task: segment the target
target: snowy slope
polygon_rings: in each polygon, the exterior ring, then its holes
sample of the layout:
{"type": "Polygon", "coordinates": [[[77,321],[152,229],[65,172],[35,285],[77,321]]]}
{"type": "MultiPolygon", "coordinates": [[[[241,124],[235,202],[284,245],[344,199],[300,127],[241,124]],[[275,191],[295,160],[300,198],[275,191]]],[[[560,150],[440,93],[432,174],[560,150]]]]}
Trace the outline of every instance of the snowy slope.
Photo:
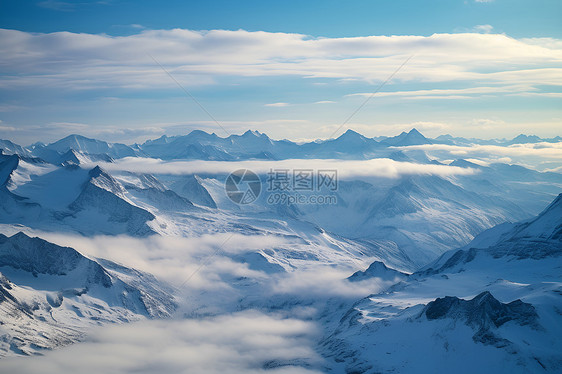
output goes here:
{"type": "Polygon", "coordinates": [[[10,237],[0,235],[0,317],[1,321],[0,332],[0,355],[19,354],[35,354],[44,349],[58,347],[81,339],[90,328],[104,323],[121,323],[145,318],[164,317],[169,316],[175,308],[170,288],[160,285],[154,278],[134,270],[111,264],[111,270],[107,270],[98,263],[83,256],[72,248],[58,246],[38,238],[32,238],[20,232],[10,237]]]}
{"type": "Polygon", "coordinates": [[[5,185],[0,191],[6,197],[1,204],[6,214],[1,217],[2,223],[19,223],[32,227],[53,230],[75,230],[82,233],[98,233],[117,234],[126,232],[132,235],[147,235],[154,232],[147,224],[155,219],[155,215],[133,204],[125,188],[109,174],[98,167],[89,170],[81,168],[74,164],[58,167],[43,163],[31,164],[14,156],[4,156],[9,158],[0,164],[0,173],[5,185]]]}
{"type": "Polygon", "coordinates": [[[417,176],[404,178],[397,181],[381,181],[377,183],[353,182],[342,181],[337,192],[338,198],[338,205],[308,206],[299,206],[300,217],[317,223],[326,229],[344,236],[364,240],[392,240],[401,248],[412,261],[421,266],[448,250],[466,244],[476,235],[484,230],[502,222],[519,220],[529,215],[515,204],[500,197],[492,197],[465,189],[449,180],[436,176],[417,176]]]}
{"type": "Polygon", "coordinates": [[[26,156],[31,156],[31,153],[26,149],[19,145],[14,143],[10,140],[0,139],[0,154],[8,155],[17,154],[15,155],[26,156]]]}
{"type": "Polygon", "coordinates": [[[93,154],[91,153],[87,154],[73,149],[72,148],[58,158],[55,163],[59,163],[63,165],[72,164],[80,165],[81,164],[89,164],[99,162],[113,162],[113,159],[109,155],[105,154],[93,154]]]}
{"type": "Polygon", "coordinates": [[[463,249],[449,252],[433,263],[382,293],[372,295],[353,304],[349,310],[343,310],[325,321],[330,330],[320,346],[332,363],[329,367],[348,372],[395,372],[399,373],[452,372],[468,373],[477,371],[487,373],[559,372],[562,368],[562,361],[559,354],[562,348],[562,319],[559,312],[562,302],[562,254],[557,233],[562,221],[559,197],[536,218],[513,225],[503,225],[484,233],[463,249]],[[337,315],[344,316],[339,322],[337,315]]]}
{"type": "Polygon", "coordinates": [[[212,208],[218,207],[212,197],[202,184],[202,180],[199,176],[195,175],[189,175],[176,181],[171,185],[171,189],[180,195],[186,198],[196,204],[212,208]]]}
{"type": "MultiPolygon", "coordinates": [[[[97,224],[88,231],[95,232],[126,232],[135,235],[145,236],[154,232],[147,224],[147,222],[154,220],[155,216],[151,213],[130,203],[125,196],[125,190],[116,180],[99,167],[96,167],[88,172],[89,179],[82,187],[80,194],[68,207],[72,213],[68,219],[84,222],[91,222],[97,218],[97,224]]],[[[82,230],[86,230],[85,226],[82,230]]]]}

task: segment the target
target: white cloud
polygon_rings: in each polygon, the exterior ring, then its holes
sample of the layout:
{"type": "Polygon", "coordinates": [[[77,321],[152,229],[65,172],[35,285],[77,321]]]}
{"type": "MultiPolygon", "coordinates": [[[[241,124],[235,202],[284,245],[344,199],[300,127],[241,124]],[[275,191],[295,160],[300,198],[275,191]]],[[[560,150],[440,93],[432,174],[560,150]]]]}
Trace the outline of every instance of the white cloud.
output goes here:
{"type": "Polygon", "coordinates": [[[290,106],[291,104],[283,102],[275,102],[277,103],[273,103],[265,104],[266,107],[283,107],[290,106]]]}
{"type": "Polygon", "coordinates": [[[374,278],[361,282],[356,282],[352,283],[346,280],[351,274],[348,272],[337,270],[332,267],[327,266],[322,268],[318,268],[313,271],[298,271],[273,277],[273,294],[292,294],[297,296],[308,295],[312,295],[316,297],[337,296],[347,298],[361,298],[367,295],[379,292],[398,282],[399,280],[384,281],[378,278],[374,278]]]}
{"type": "Polygon", "coordinates": [[[199,235],[192,233],[190,238],[168,236],[164,237],[156,236],[140,239],[127,236],[104,236],[86,237],[74,235],[45,232],[31,232],[32,235],[37,235],[56,244],[75,248],[85,255],[92,258],[103,258],[153,274],[159,278],[177,286],[181,285],[190,275],[194,274],[188,285],[183,285],[183,288],[212,290],[223,289],[228,287],[216,274],[224,274],[260,278],[260,274],[255,271],[250,270],[246,264],[236,263],[224,256],[232,255],[285,245],[287,241],[277,236],[249,235],[226,233],[199,235]],[[202,271],[198,271],[200,264],[204,263],[214,254],[212,262],[207,264],[202,271]]]}
{"type": "Polygon", "coordinates": [[[556,143],[540,142],[542,143],[522,144],[516,144],[508,146],[484,145],[460,146],[440,144],[432,144],[412,146],[402,147],[395,147],[401,149],[414,149],[428,151],[445,151],[453,155],[464,156],[476,154],[493,155],[508,157],[536,157],[548,159],[562,159],[562,142],[556,143]]]}
{"type": "Polygon", "coordinates": [[[0,122],[0,131],[12,132],[18,130],[15,127],[11,126],[2,125],[3,121],[1,119],[0,122]]]}
{"type": "MultiPolygon", "coordinates": [[[[529,91],[537,91],[537,88],[527,85],[510,85],[506,86],[498,86],[476,87],[457,89],[433,89],[423,90],[401,91],[385,91],[377,92],[375,96],[382,97],[387,97],[396,96],[413,99],[470,99],[484,95],[486,96],[500,93],[509,94],[519,93],[520,94],[533,94],[529,91]]],[[[347,95],[348,96],[359,96],[368,97],[374,94],[372,93],[358,93],[347,95]]]]}
{"type": "Polygon", "coordinates": [[[2,359],[2,371],[14,373],[35,373],[56,374],[67,372],[90,374],[105,373],[190,373],[229,374],[248,373],[311,374],[320,372],[313,369],[305,369],[306,366],[318,367],[322,360],[313,349],[318,333],[315,324],[294,319],[286,319],[253,311],[246,311],[233,314],[194,320],[143,321],[126,325],[105,327],[97,331],[85,342],[34,357],[2,359]],[[271,370],[265,369],[265,365],[272,365],[271,370]]]}
{"type": "Polygon", "coordinates": [[[484,24],[486,25],[478,25],[474,27],[474,31],[476,32],[488,34],[492,32],[493,28],[494,27],[488,24],[484,24]]]}
{"type": "Polygon", "coordinates": [[[562,92],[521,92],[517,93],[508,94],[511,96],[516,96],[535,97],[539,97],[558,98],[562,98],[562,92]]]}
{"type": "MultiPolygon", "coordinates": [[[[207,173],[218,174],[222,173],[227,174],[235,170],[245,168],[252,170],[257,173],[265,174],[272,169],[295,169],[310,168],[315,170],[324,169],[338,169],[338,178],[367,177],[398,178],[405,175],[438,175],[442,176],[455,175],[466,175],[475,174],[475,170],[468,168],[453,167],[444,165],[421,164],[406,162],[401,162],[383,158],[367,160],[340,160],[318,159],[294,159],[275,161],[263,160],[256,160],[229,162],[196,160],[192,161],[163,161],[158,159],[142,158],[124,158],[112,163],[98,164],[110,171],[126,171],[156,174],[203,174],[207,173]]],[[[83,165],[88,168],[94,165],[83,165]]]]}
{"type": "Polygon", "coordinates": [[[63,32],[44,34],[0,29],[0,57],[5,73],[0,81],[0,88],[11,88],[23,86],[63,87],[68,89],[109,88],[152,89],[175,85],[147,54],[152,55],[184,85],[214,84],[216,77],[223,75],[246,76],[292,76],[346,79],[359,79],[377,83],[385,79],[410,55],[416,55],[397,75],[396,80],[421,82],[474,81],[509,84],[550,85],[562,85],[561,67],[562,49],[557,39],[514,39],[505,35],[467,33],[424,36],[376,36],[345,38],[314,38],[298,34],[216,30],[201,32],[174,28],[174,30],[144,30],[137,34],[117,37],[63,32]]]}
{"type": "Polygon", "coordinates": [[[543,171],[548,172],[553,172],[562,173],[562,166],[558,166],[560,167],[557,167],[549,169],[546,169],[543,171]]]}

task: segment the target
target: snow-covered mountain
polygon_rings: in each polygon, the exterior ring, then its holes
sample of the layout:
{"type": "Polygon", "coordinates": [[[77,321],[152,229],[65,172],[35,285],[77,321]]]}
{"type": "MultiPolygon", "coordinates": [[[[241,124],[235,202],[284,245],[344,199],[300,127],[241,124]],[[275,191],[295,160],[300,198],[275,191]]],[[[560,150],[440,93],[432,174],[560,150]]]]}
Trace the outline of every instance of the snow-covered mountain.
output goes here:
{"type": "Polygon", "coordinates": [[[368,138],[352,130],[348,130],[337,138],[318,142],[311,142],[299,144],[286,140],[272,140],[265,134],[255,131],[248,131],[241,135],[231,135],[225,138],[198,130],[193,130],[190,134],[183,136],[170,137],[164,136],[158,139],[145,142],[139,147],[145,153],[151,156],[166,159],[195,159],[218,160],[251,159],[323,158],[363,159],[375,156],[389,146],[404,146],[426,144],[432,143],[414,128],[409,133],[405,132],[395,138],[386,138],[380,143],[372,138],[368,138]]]}
{"type": "Polygon", "coordinates": [[[537,217],[517,224],[504,224],[484,232],[464,248],[446,253],[439,259],[383,292],[355,302],[349,310],[344,309],[339,312],[344,317],[339,321],[332,315],[325,323],[332,328],[323,341],[320,348],[331,361],[330,367],[351,372],[451,372],[468,373],[481,370],[488,372],[559,372],[562,368],[559,352],[562,347],[562,318],[560,314],[562,256],[560,230],[562,226],[562,194],[537,217]],[[486,369],[480,367],[485,361],[486,369]]]}
{"type": "Polygon", "coordinates": [[[358,282],[369,279],[375,278],[380,279],[386,281],[392,281],[396,283],[407,278],[408,274],[389,268],[381,261],[373,261],[366,270],[356,272],[349,277],[349,281],[354,282],[358,282]]]}
{"type": "Polygon", "coordinates": [[[203,185],[202,178],[196,175],[189,175],[184,178],[178,180],[171,184],[170,188],[180,195],[186,198],[192,202],[199,205],[206,206],[212,208],[218,207],[212,197],[203,185]]]}
{"type": "MultiPolygon", "coordinates": [[[[337,372],[478,372],[475,357],[485,357],[492,371],[524,372],[542,368],[554,373],[562,368],[556,353],[560,346],[559,309],[561,254],[561,173],[536,171],[527,166],[467,157],[465,153],[433,153],[449,136],[430,140],[414,129],[394,137],[369,138],[351,130],[334,139],[299,144],[286,140],[274,140],[256,130],[225,137],[196,130],[184,136],[164,137],[128,147],[73,135],[49,145],[38,144],[25,148],[12,145],[0,157],[0,315],[0,349],[7,355],[33,354],[81,340],[97,326],[169,316],[180,302],[182,318],[193,320],[250,310],[315,324],[319,343],[310,348],[324,359],[266,361],[261,366],[337,372]],[[215,166],[239,167],[239,161],[251,161],[246,165],[276,164],[288,159],[307,168],[307,159],[335,159],[342,176],[335,191],[321,192],[337,198],[333,204],[271,204],[266,173],[261,166],[262,193],[249,205],[236,205],[225,192],[226,173],[215,166]],[[346,165],[379,159],[383,165],[428,171],[365,176],[346,173],[346,165]],[[442,169],[471,170],[465,173],[433,172],[442,169]],[[183,287],[174,290],[162,281],[169,280],[183,287]]],[[[310,196],[313,192],[285,191],[289,197],[310,196]]]]}
{"type": "Polygon", "coordinates": [[[381,140],[381,144],[392,146],[407,146],[427,144],[432,144],[432,142],[424,136],[415,128],[407,132],[403,132],[397,136],[388,138],[381,140]]]}
{"type": "Polygon", "coordinates": [[[476,235],[486,229],[502,222],[525,218],[529,215],[515,203],[498,196],[490,196],[482,191],[475,192],[464,188],[455,180],[449,180],[436,176],[416,176],[402,179],[388,187],[381,183],[377,185],[365,182],[341,182],[338,192],[338,205],[306,206],[299,207],[299,214],[306,219],[312,220],[328,230],[347,237],[364,240],[393,240],[418,267],[431,260],[444,251],[466,244],[476,235]],[[333,220],[337,216],[345,220],[333,220]]]}
{"type": "Polygon", "coordinates": [[[32,153],[40,157],[41,152],[50,151],[58,152],[60,155],[64,154],[70,150],[73,150],[85,154],[100,155],[104,154],[114,158],[120,158],[134,156],[139,154],[132,148],[126,145],[118,143],[110,143],[74,134],[40,148],[36,146],[32,153]]]}
{"type": "Polygon", "coordinates": [[[476,144],[483,145],[490,145],[507,146],[515,144],[528,144],[544,142],[549,143],[557,143],[562,141],[562,137],[558,136],[551,138],[542,138],[535,135],[530,135],[520,134],[512,139],[492,139],[486,140],[475,138],[452,137],[454,136],[448,134],[446,135],[441,135],[435,138],[434,143],[463,146],[467,146],[476,144]]]}
{"type": "Polygon", "coordinates": [[[85,257],[72,248],[58,246],[38,238],[32,238],[20,232],[10,237],[0,235],[0,328],[0,355],[26,354],[37,354],[43,350],[69,344],[83,338],[89,329],[100,324],[120,323],[147,318],[169,317],[175,308],[171,288],[151,277],[127,268],[108,267],[85,257]]]}
{"type": "Polygon", "coordinates": [[[95,230],[103,230],[103,226],[110,225],[112,230],[117,226],[123,227],[122,231],[135,235],[148,235],[154,231],[146,224],[156,218],[153,214],[137,206],[130,203],[125,196],[125,190],[114,178],[99,167],[97,166],[88,172],[88,180],[81,186],[81,190],[79,196],[68,207],[73,220],[84,221],[91,221],[96,217],[103,218],[96,225],[95,230]]]}
{"type": "Polygon", "coordinates": [[[16,144],[9,140],[0,139],[0,155],[4,154],[5,155],[10,155],[14,154],[22,156],[31,156],[31,152],[28,150],[17,144],[16,144]]]}
{"type": "Polygon", "coordinates": [[[163,135],[159,138],[147,141],[142,144],[127,145],[118,143],[111,143],[78,135],[70,135],[51,144],[36,143],[28,147],[23,147],[8,140],[0,140],[0,148],[6,154],[18,154],[22,156],[34,156],[55,164],[65,161],[69,158],[75,160],[89,159],[94,162],[129,157],[146,156],[168,160],[175,159],[207,160],[226,161],[252,159],[277,160],[293,158],[328,159],[336,158],[347,159],[367,159],[377,157],[389,157],[393,159],[398,156],[396,148],[406,148],[407,155],[415,153],[407,147],[444,144],[458,146],[491,145],[506,147],[516,144],[551,143],[558,143],[562,141],[561,137],[545,138],[521,134],[511,140],[503,139],[494,139],[486,140],[471,138],[454,137],[450,135],[442,135],[433,139],[425,137],[421,132],[414,128],[393,137],[379,136],[368,138],[352,130],[348,130],[337,138],[303,143],[297,143],[287,140],[273,140],[263,133],[249,130],[241,135],[230,135],[223,137],[200,130],[195,130],[186,135],[172,136],[163,135]],[[71,150],[75,151],[78,155],[67,154],[71,150]]]}
{"type": "Polygon", "coordinates": [[[5,213],[0,218],[0,223],[17,223],[40,229],[74,230],[84,234],[104,233],[109,234],[127,233],[133,235],[147,235],[154,232],[148,223],[156,219],[154,215],[132,203],[125,188],[110,175],[97,166],[90,170],[84,169],[73,163],[58,167],[33,159],[26,159],[16,155],[6,156],[0,164],[0,193],[5,197],[2,201],[1,206],[5,213]]]}
{"type": "Polygon", "coordinates": [[[231,135],[226,138],[222,138],[213,133],[209,134],[200,130],[195,130],[187,135],[183,136],[170,137],[164,136],[158,139],[146,142],[139,147],[149,156],[165,159],[192,159],[219,160],[223,161],[232,160],[239,158],[262,158],[275,148],[275,144],[267,135],[252,131],[248,131],[242,135],[231,135]]]}
{"type": "MultiPolygon", "coordinates": [[[[85,234],[93,233],[147,235],[163,231],[174,232],[178,214],[194,214],[194,205],[217,209],[216,218],[225,211],[248,220],[255,219],[256,214],[272,214],[280,220],[295,219],[311,222],[334,234],[375,248],[392,246],[396,248],[394,259],[401,258],[399,269],[412,271],[448,250],[468,243],[476,234],[498,223],[523,219],[536,212],[555,192],[562,179],[559,173],[542,173],[521,167],[498,164],[483,166],[464,160],[456,160],[449,165],[479,170],[477,174],[468,176],[442,177],[436,175],[403,177],[396,180],[342,180],[335,194],[338,202],[334,205],[305,205],[283,206],[268,204],[266,190],[251,207],[240,207],[228,200],[224,192],[224,175],[208,174],[203,177],[192,175],[162,174],[137,176],[133,173],[97,170],[98,176],[90,176],[85,169],[98,162],[113,162],[107,154],[83,153],[86,148],[93,152],[107,151],[111,144],[68,136],[49,149],[57,153],[56,168],[35,159],[21,159],[13,171],[8,190],[23,199],[8,195],[5,205],[18,206],[23,202],[33,204],[33,219],[4,217],[3,223],[19,223],[37,228],[63,227],[85,234]],[[58,151],[63,149],[62,144],[74,146],[83,150],[70,149],[60,156],[58,151]],[[37,220],[38,208],[43,218],[37,220]],[[97,224],[89,224],[95,218],[97,224]]],[[[193,157],[214,160],[256,158],[259,152],[267,158],[280,159],[290,157],[335,157],[346,158],[389,157],[405,162],[440,165],[438,161],[432,160],[421,150],[398,150],[349,130],[336,139],[299,145],[286,141],[273,141],[267,135],[253,131],[224,138],[201,131],[194,131],[184,136],[159,138],[139,146],[145,153],[166,158],[184,157],[173,152],[184,152],[187,147],[211,147],[224,156],[209,157],[210,153],[193,157]]],[[[429,143],[416,129],[393,138],[392,144],[429,143]]],[[[23,212],[23,209],[11,209],[12,213],[23,212]]]]}
{"type": "Polygon", "coordinates": [[[105,154],[87,154],[70,148],[67,152],[60,156],[59,160],[53,160],[55,165],[59,163],[63,165],[74,164],[78,165],[99,162],[113,162],[113,159],[109,155],[105,154]]]}

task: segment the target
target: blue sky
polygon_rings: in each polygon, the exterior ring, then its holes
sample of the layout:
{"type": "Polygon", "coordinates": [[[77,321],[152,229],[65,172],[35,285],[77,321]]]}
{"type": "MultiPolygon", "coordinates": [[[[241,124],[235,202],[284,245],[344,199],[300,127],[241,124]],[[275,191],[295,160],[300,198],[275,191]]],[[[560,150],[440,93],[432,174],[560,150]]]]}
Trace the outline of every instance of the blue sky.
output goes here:
{"type": "Polygon", "coordinates": [[[133,1],[108,0],[104,1],[53,1],[3,0],[0,4],[0,18],[2,27],[27,31],[44,32],[64,31],[119,35],[130,34],[136,30],[129,25],[140,25],[153,29],[185,28],[195,30],[226,29],[235,30],[240,28],[251,31],[290,32],[329,37],[380,35],[430,35],[434,33],[446,33],[465,29],[469,30],[476,25],[489,24],[498,30],[514,37],[562,37],[560,22],[562,15],[562,4],[556,0],[497,0],[479,2],[475,1],[437,0],[422,1],[416,0],[357,0],[353,1],[333,0],[294,0],[276,1],[260,0],[184,1],[180,0],[156,1],[139,0],[133,1]]]}
{"type": "Polygon", "coordinates": [[[368,136],[392,135],[415,126],[430,137],[445,133],[461,136],[512,137],[522,132],[548,136],[560,135],[562,120],[562,1],[495,0],[491,1],[281,1],[49,1],[5,0],[0,4],[0,136],[26,144],[39,140],[48,141],[76,132],[91,136],[130,143],[167,134],[181,134],[198,127],[225,135],[149,56],[161,63],[231,134],[250,128],[262,131],[275,138],[311,139],[328,137],[407,57],[414,56],[347,125],[368,136]]]}

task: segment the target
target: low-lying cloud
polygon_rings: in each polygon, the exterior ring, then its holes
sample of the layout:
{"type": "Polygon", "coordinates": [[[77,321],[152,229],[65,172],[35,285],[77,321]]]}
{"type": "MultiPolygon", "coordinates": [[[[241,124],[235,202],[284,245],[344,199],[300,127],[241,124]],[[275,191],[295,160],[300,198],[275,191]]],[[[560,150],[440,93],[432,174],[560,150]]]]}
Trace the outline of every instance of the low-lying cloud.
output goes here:
{"type": "MultiPolygon", "coordinates": [[[[269,161],[255,160],[227,162],[221,161],[204,161],[200,160],[188,161],[166,161],[149,158],[124,158],[112,163],[97,164],[110,171],[127,171],[139,173],[180,175],[185,174],[227,174],[239,169],[249,169],[259,174],[266,174],[273,169],[301,169],[305,168],[317,170],[338,170],[338,178],[369,177],[397,178],[409,175],[436,175],[440,176],[463,175],[470,175],[478,172],[473,169],[443,165],[423,164],[396,161],[384,158],[364,160],[294,159],[275,161],[269,161]]],[[[86,168],[94,165],[85,165],[86,168]]]]}
{"type": "Polygon", "coordinates": [[[433,144],[417,145],[413,146],[397,147],[395,148],[407,150],[442,151],[450,152],[450,154],[462,156],[474,154],[481,154],[502,156],[511,157],[527,157],[531,156],[549,159],[562,159],[562,142],[555,143],[543,142],[538,143],[516,144],[508,146],[486,145],[459,146],[455,145],[433,144]]]}
{"type": "Polygon", "coordinates": [[[249,268],[247,264],[231,260],[229,256],[247,253],[288,244],[286,240],[277,236],[255,235],[245,235],[234,233],[225,233],[194,235],[190,237],[156,236],[141,239],[128,236],[101,236],[87,237],[69,234],[42,232],[31,233],[57,244],[72,247],[88,257],[106,259],[153,274],[158,278],[166,281],[173,285],[196,290],[215,290],[228,288],[227,284],[221,281],[219,275],[228,274],[234,277],[262,278],[266,275],[249,268]],[[201,264],[205,264],[205,268],[200,268],[201,264]],[[189,278],[189,284],[184,283],[189,278]]]}
{"type": "Polygon", "coordinates": [[[325,266],[310,270],[300,270],[287,274],[274,277],[275,281],[271,291],[276,294],[293,295],[306,295],[323,298],[336,296],[340,297],[357,299],[383,290],[398,282],[398,279],[389,281],[373,277],[364,281],[351,283],[346,279],[351,275],[347,271],[335,269],[333,267],[325,266]]]}
{"type": "Polygon", "coordinates": [[[227,374],[250,373],[309,374],[321,372],[307,367],[318,367],[322,360],[314,350],[314,339],[318,333],[314,324],[294,319],[286,319],[253,311],[247,311],[215,317],[193,320],[143,321],[126,325],[105,327],[99,330],[85,342],[51,352],[46,352],[44,356],[2,359],[2,371],[13,373],[41,373],[45,374],[76,373],[92,374],[161,373],[214,373],[227,374]]]}
{"type": "MultiPolygon", "coordinates": [[[[100,236],[86,237],[67,233],[45,232],[28,229],[23,229],[28,235],[37,236],[59,245],[72,247],[87,257],[105,259],[155,275],[159,279],[177,287],[180,314],[212,310],[213,313],[229,312],[233,305],[243,304],[247,308],[259,307],[295,299],[304,300],[317,306],[332,297],[360,298],[385,289],[393,283],[374,278],[364,282],[351,283],[346,279],[354,272],[364,268],[368,258],[350,263],[344,262],[334,269],[334,258],[300,268],[297,261],[285,270],[279,265],[268,265],[265,256],[258,262],[252,255],[248,263],[245,256],[274,248],[301,251],[306,251],[310,243],[294,242],[289,238],[272,235],[244,235],[236,233],[223,233],[198,235],[194,234],[190,237],[153,236],[146,238],[136,238],[128,236],[100,236]],[[240,290],[237,285],[240,280],[245,284],[240,290]]],[[[13,227],[1,227],[2,231],[9,236],[20,230],[13,227]]]]}

